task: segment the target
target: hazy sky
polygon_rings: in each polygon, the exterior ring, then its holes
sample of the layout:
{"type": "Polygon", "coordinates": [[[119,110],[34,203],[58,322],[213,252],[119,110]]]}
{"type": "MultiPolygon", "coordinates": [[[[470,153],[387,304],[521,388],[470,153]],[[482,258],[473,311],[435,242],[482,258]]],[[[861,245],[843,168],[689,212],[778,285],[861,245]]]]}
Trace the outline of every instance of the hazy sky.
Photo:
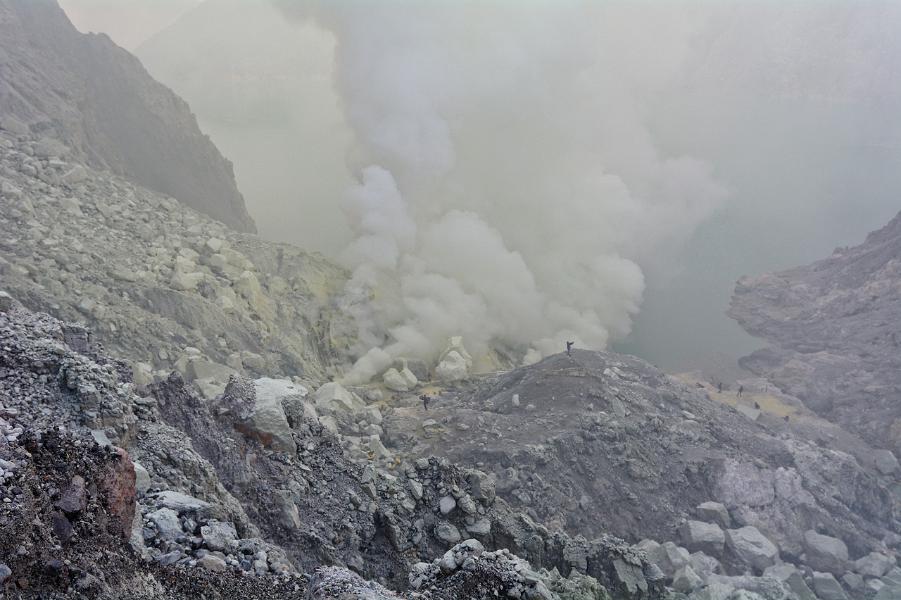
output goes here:
{"type": "MultiPolygon", "coordinates": [[[[102,32],[108,34],[119,45],[129,50],[133,50],[150,37],[176,20],[182,14],[201,3],[203,0],[58,0],[75,26],[84,32],[102,32]]],[[[255,0],[247,0],[251,3],[255,0]]]]}
{"type": "Polygon", "coordinates": [[[672,370],[729,364],[756,344],[723,315],[734,283],[740,275],[787,267],[828,255],[834,246],[857,243],[901,208],[901,39],[901,3],[848,2],[439,3],[307,2],[247,0],[211,0],[191,11],[192,0],[66,0],[63,4],[81,30],[103,30],[138,55],[153,74],[185,97],[222,151],[234,161],[240,185],[263,235],[329,253],[356,269],[358,283],[395,289],[374,312],[363,315],[370,346],[385,346],[393,340],[429,353],[451,330],[551,351],[567,336],[594,347],[619,338],[634,324],[632,336],[618,345],[672,370]]]}

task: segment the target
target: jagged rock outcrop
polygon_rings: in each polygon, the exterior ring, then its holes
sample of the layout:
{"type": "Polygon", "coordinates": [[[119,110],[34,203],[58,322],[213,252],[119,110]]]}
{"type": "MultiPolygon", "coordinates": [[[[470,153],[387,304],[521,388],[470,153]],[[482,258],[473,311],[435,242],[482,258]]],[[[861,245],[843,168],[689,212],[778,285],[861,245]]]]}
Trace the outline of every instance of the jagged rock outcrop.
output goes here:
{"type": "MultiPolygon", "coordinates": [[[[173,197],[239,231],[251,232],[256,229],[237,188],[232,166],[201,131],[187,104],[146,72],[138,60],[102,34],[81,34],[74,28],[55,0],[1,0],[0,5],[0,128],[17,135],[30,134],[40,138],[34,154],[45,158],[56,157],[123,175],[138,184],[173,197]]],[[[77,178],[81,175],[74,169],[62,177],[77,178]]]]}
{"type": "MultiPolygon", "coordinates": [[[[871,233],[860,246],[837,249],[830,257],[810,265],[772,274],[743,278],[737,283],[729,313],[751,334],[765,339],[773,345],[741,359],[741,365],[753,372],[766,377],[784,391],[801,399],[806,406],[823,416],[897,454],[901,452],[901,306],[901,218],[900,214],[881,230],[871,233]]],[[[873,463],[881,462],[886,473],[897,470],[897,458],[882,451],[872,456],[873,463]]]]}
{"type": "Polygon", "coordinates": [[[303,376],[319,382],[327,377],[331,366],[347,361],[346,350],[353,341],[354,325],[332,305],[332,298],[339,294],[346,278],[345,271],[317,254],[306,253],[290,245],[265,242],[252,235],[235,233],[222,224],[179,203],[119,178],[60,159],[36,156],[37,138],[0,133],[0,279],[7,290],[33,309],[44,310],[68,321],[85,321],[110,350],[132,362],[136,379],[143,385],[165,376],[174,368],[212,394],[221,393],[230,373],[303,376]],[[66,176],[78,168],[78,180],[66,176]]]}

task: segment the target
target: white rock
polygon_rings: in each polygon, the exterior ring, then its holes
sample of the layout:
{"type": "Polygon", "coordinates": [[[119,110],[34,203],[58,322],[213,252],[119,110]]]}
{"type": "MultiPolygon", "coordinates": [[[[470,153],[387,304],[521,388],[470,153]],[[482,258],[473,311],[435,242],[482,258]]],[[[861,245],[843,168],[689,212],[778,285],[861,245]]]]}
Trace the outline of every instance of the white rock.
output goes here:
{"type": "Polygon", "coordinates": [[[413,373],[407,369],[400,371],[392,367],[383,374],[383,382],[388,389],[398,392],[406,392],[412,390],[417,385],[418,381],[413,373]]]}
{"type": "Polygon", "coordinates": [[[282,403],[283,398],[287,395],[300,393],[298,387],[290,381],[262,378],[254,381],[255,401],[253,411],[245,423],[262,443],[289,454],[295,454],[297,449],[282,403]]]}
{"type": "Polygon", "coordinates": [[[452,350],[439,362],[435,369],[435,376],[440,381],[447,382],[458,381],[466,378],[469,373],[469,367],[464,357],[455,350],[452,350]]]}
{"type": "Polygon", "coordinates": [[[349,413],[353,414],[364,410],[366,406],[360,398],[345,388],[339,382],[329,382],[320,387],[315,393],[313,397],[314,403],[317,410],[327,413],[349,413]]]}

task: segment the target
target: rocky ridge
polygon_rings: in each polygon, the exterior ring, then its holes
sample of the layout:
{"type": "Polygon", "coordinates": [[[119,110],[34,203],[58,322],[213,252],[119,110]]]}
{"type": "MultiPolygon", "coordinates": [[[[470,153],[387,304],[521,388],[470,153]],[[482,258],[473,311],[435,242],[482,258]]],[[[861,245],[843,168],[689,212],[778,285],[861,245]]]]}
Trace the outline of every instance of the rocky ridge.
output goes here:
{"type": "Polygon", "coordinates": [[[873,464],[887,472],[896,470],[898,462],[895,455],[901,451],[901,303],[901,219],[900,214],[881,230],[872,232],[860,246],[836,249],[832,256],[810,265],[772,274],[743,278],[737,283],[729,312],[750,334],[766,339],[772,345],[740,360],[743,367],[770,380],[786,393],[796,396],[810,409],[873,442],[883,449],[872,454],[873,464]]]}
{"type": "Polygon", "coordinates": [[[148,75],[138,60],[102,34],[81,34],[74,28],[55,0],[1,0],[0,5],[0,126],[10,132],[38,137],[35,151],[39,156],[64,155],[73,162],[101,170],[109,170],[143,186],[173,197],[239,231],[251,232],[256,229],[236,185],[232,167],[200,129],[186,102],[148,75]]]}

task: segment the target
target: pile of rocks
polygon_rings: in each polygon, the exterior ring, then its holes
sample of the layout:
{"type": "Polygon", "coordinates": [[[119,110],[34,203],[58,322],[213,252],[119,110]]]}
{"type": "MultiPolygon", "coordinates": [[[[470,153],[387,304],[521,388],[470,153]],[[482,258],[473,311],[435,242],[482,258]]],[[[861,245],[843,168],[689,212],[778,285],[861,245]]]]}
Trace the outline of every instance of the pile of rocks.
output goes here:
{"type": "Polygon", "coordinates": [[[44,310],[67,321],[84,321],[116,355],[129,359],[141,384],[168,374],[191,346],[195,353],[178,364],[183,371],[189,358],[203,360],[189,380],[220,376],[222,368],[255,375],[289,374],[324,380],[334,364],[344,363],[356,333],[351,318],[336,311],[330,300],[342,292],[347,273],[321,257],[288,245],[265,242],[250,234],[240,234],[166,196],[141,188],[126,180],[68,161],[65,147],[0,129],[0,273],[6,290],[33,309],[44,310]]]}
{"type": "Polygon", "coordinates": [[[278,574],[296,574],[296,571],[282,550],[258,538],[239,538],[235,525],[227,521],[221,521],[211,516],[216,511],[210,503],[177,492],[165,491],[146,496],[141,502],[142,516],[141,540],[146,547],[146,554],[162,565],[174,565],[199,566],[211,571],[220,572],[230,569],[260,575],[270,572],[278,574]]]}
{"type": "Polygon", "coordinates": [[[744,598],[771,598],[809,600],[843,600],[872,598],[888,599],[901,596],[901,588],[897,583],[901,570],[897,568],[895,555],[887,552],[872,552],[854,561],[850,561],[848,548],[842,540],[810,530],[804,533],[804,552],[796,557],[784,555],[774,543],[753,526],[730,528],[732,520],[725,506],[715,502],[705,502],[697,507],[696,513],[701,520],[687,520],[680,529],[682,547],[673,542],[658,543],[652,540],[643,540],[637,545],[662,572],[673,589],[692,598],[728,597],[741,591],[744,598]]]}

